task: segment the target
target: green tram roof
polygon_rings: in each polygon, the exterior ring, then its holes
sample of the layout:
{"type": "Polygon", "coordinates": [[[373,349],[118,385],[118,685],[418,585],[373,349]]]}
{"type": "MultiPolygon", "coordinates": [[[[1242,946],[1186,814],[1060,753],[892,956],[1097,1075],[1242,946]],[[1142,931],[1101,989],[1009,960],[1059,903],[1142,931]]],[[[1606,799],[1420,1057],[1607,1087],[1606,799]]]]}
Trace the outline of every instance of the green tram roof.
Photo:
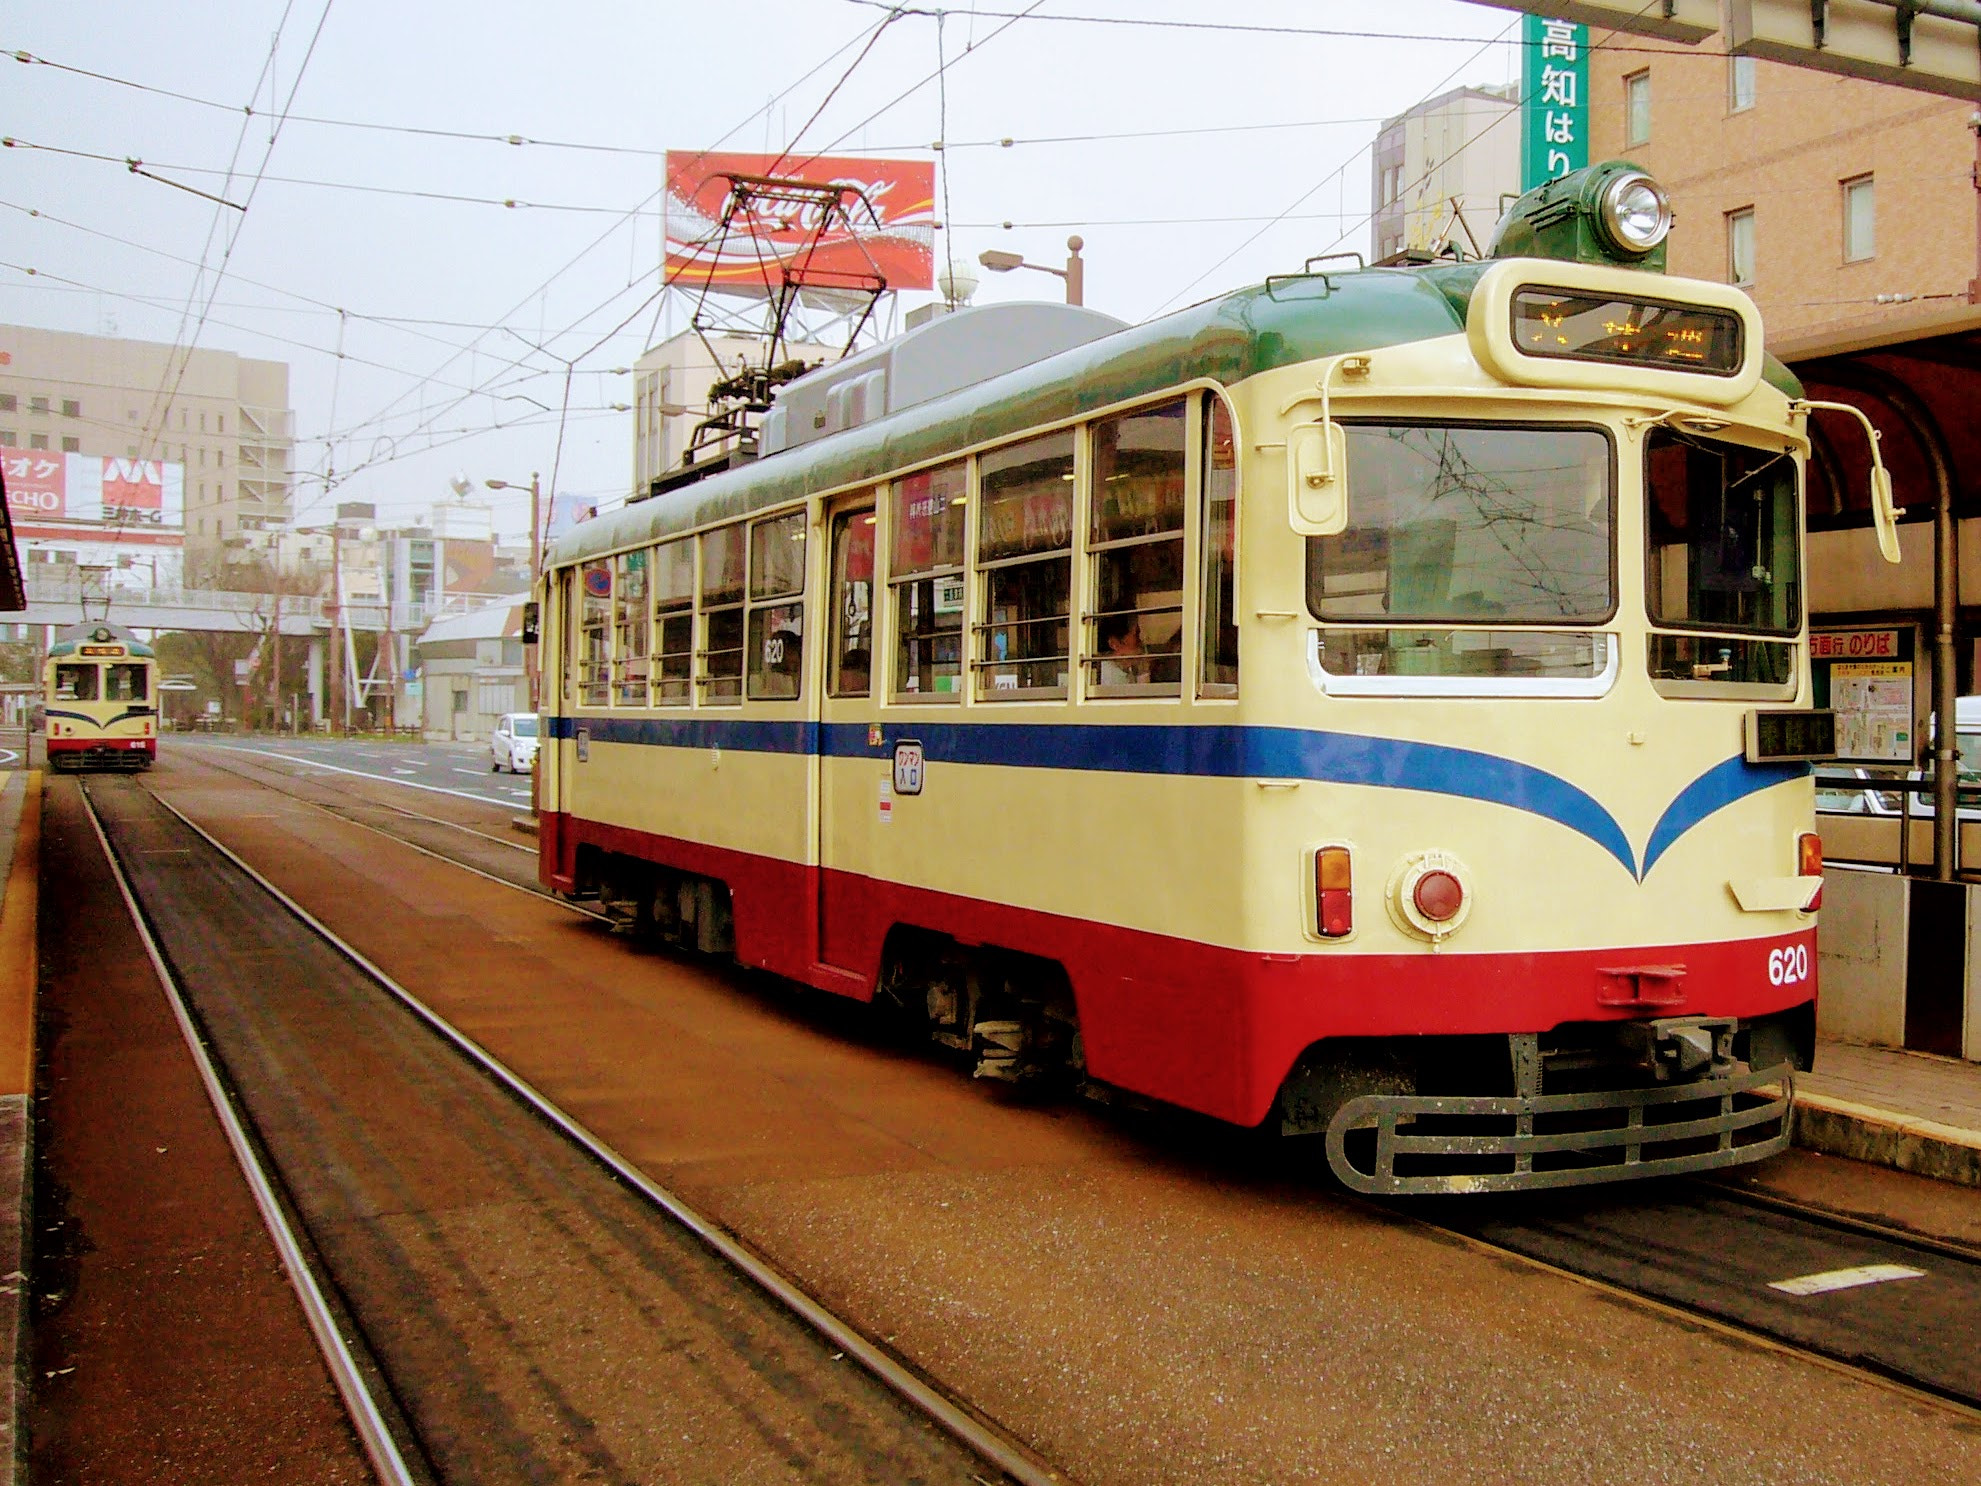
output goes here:
{"type": "MultiPolygon", "coordinates": [[[[1024,367],[829,437],[792,448],[591,520],[555,541],[545,565],[558,566],[605,556],[818,494],[879,480],[892,472],[1194,381],[1210,380],[1226,387],[1277,367],[1462,333],[1473,289],[1491,260],[1424,267],[1326,271],[1278,277],[1108,335],[1024,367]]],[[[1770,356],[1766,379],[1793,396],[1800,391],[1792,375],[1770,356]]]]}
{"type": "Polygon", "coordinates": [[[50,659],[74,656],[82,645],[122,644],[131,658],[154,659],[155,653],[151,646],[137,639],[133,633],[121,626],[100,621],[75,625],[66,629],[50,645],[48,655],[50,659]]]}

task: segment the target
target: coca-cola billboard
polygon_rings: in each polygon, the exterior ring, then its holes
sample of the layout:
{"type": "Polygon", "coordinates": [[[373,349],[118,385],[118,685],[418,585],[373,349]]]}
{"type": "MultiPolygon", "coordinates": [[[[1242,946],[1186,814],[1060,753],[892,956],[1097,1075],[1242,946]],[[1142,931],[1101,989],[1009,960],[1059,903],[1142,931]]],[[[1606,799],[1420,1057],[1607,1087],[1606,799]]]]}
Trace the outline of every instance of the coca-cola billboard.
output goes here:
{"type": "Polygon", "coordinates": [[[892,290],[933,287],[934,165],[926,162],[844,157],[798,157],[728,152],[669,152],[666,157],[665,274],[667,283],[761,297],[779,286],[787,269],[853,277],[879,272],[892,290]],[[823,209],[812,203],[796,204],[772,194],[756,209],[739,214],[724,233],[721,224],[734,176],[781,179],[850,187],[863,194],[865,205],[849,193],[841,198],[844,208],[819,231],[823,209]]]}
{"type": "Polygon", "coordinates": [[[4,464],[9,513],[16,526],[50,521],[180,530],[184,523],[184,465],[177,463],[76,453],[57,453],[0,446],[0,464],[4,464]]]}

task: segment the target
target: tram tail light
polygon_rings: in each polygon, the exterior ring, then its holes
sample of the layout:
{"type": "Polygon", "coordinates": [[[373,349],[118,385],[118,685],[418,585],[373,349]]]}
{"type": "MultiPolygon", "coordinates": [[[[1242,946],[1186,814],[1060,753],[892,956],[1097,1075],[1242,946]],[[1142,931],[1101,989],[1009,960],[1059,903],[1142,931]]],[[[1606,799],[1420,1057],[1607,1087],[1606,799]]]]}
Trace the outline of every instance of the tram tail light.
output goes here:
{"type": "Polygon", "coordinates": [[[1316,931],[1322,938],[1343,938],[1353,931],[1353,914],[1351,859],[1349,848],[1341,846],[1320,847],[1314,854],[1315,897],[1317,916],[1316,931]]]}
{"type": "MultiPolygon", "coordinates": [[[[1822,850],[1820,837],[1816,832],[1800,833],[1797,839],[1797,868],[1799,876],[1820,878],[1823,874],[1822,850]]],[[[1819,885],[1815,893],[1806,906],[1805,911],[1816,912],[1821,906],[1822,889],[1819,885]]]]}

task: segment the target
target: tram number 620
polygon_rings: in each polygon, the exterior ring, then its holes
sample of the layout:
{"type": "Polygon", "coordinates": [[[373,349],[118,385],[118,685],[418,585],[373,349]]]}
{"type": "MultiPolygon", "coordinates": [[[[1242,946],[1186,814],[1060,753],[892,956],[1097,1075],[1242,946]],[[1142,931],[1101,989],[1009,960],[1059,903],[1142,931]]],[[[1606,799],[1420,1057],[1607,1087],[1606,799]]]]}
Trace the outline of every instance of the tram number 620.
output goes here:
{"type": "Polygon", "coordinates": [[[1774,949],[1769,956],[1769,982],[1775,986],[1791,985],[1806,980],[1809,974],[1809,951],[1805,944],[1774,949]]]}

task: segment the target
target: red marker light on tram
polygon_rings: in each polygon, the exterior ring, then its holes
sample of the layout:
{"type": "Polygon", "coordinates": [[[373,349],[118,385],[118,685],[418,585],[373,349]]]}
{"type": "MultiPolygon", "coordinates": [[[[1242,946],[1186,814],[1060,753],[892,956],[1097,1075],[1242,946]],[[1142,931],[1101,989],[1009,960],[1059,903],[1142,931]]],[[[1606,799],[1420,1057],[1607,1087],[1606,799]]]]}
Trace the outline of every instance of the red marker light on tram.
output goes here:
{"type": "Polygon", "coordinates": [[[1464,903],[1464,889],[1456,876],[1440,868],[1421,874],[1412,890],[1412,900],[1418,912],[1432,923],[1446,923],[1457,915],[1464,903]]]}
{"type": "Polygon", "coordinates": [[[1341,846],[1329,846],[1317,849],[1314,858],[1317,918],[1316,931],[1323,938],[1342,938],[1353,932],[1353,914],[1351,860],[1349,849],[1341,846]]]}
{"type": "MultiPolygon", "coordinates": [[[[1797,835],[1797,868],[1799,876],[1820,878],[1823,874],[1822,850],[1820,836],[1814,832],[1797,835]]],[[[1805,906],[1804,912],[1816,912],[1821,906],[1822,888],[1819,884],[1814,895],[1805,906]]]]}

